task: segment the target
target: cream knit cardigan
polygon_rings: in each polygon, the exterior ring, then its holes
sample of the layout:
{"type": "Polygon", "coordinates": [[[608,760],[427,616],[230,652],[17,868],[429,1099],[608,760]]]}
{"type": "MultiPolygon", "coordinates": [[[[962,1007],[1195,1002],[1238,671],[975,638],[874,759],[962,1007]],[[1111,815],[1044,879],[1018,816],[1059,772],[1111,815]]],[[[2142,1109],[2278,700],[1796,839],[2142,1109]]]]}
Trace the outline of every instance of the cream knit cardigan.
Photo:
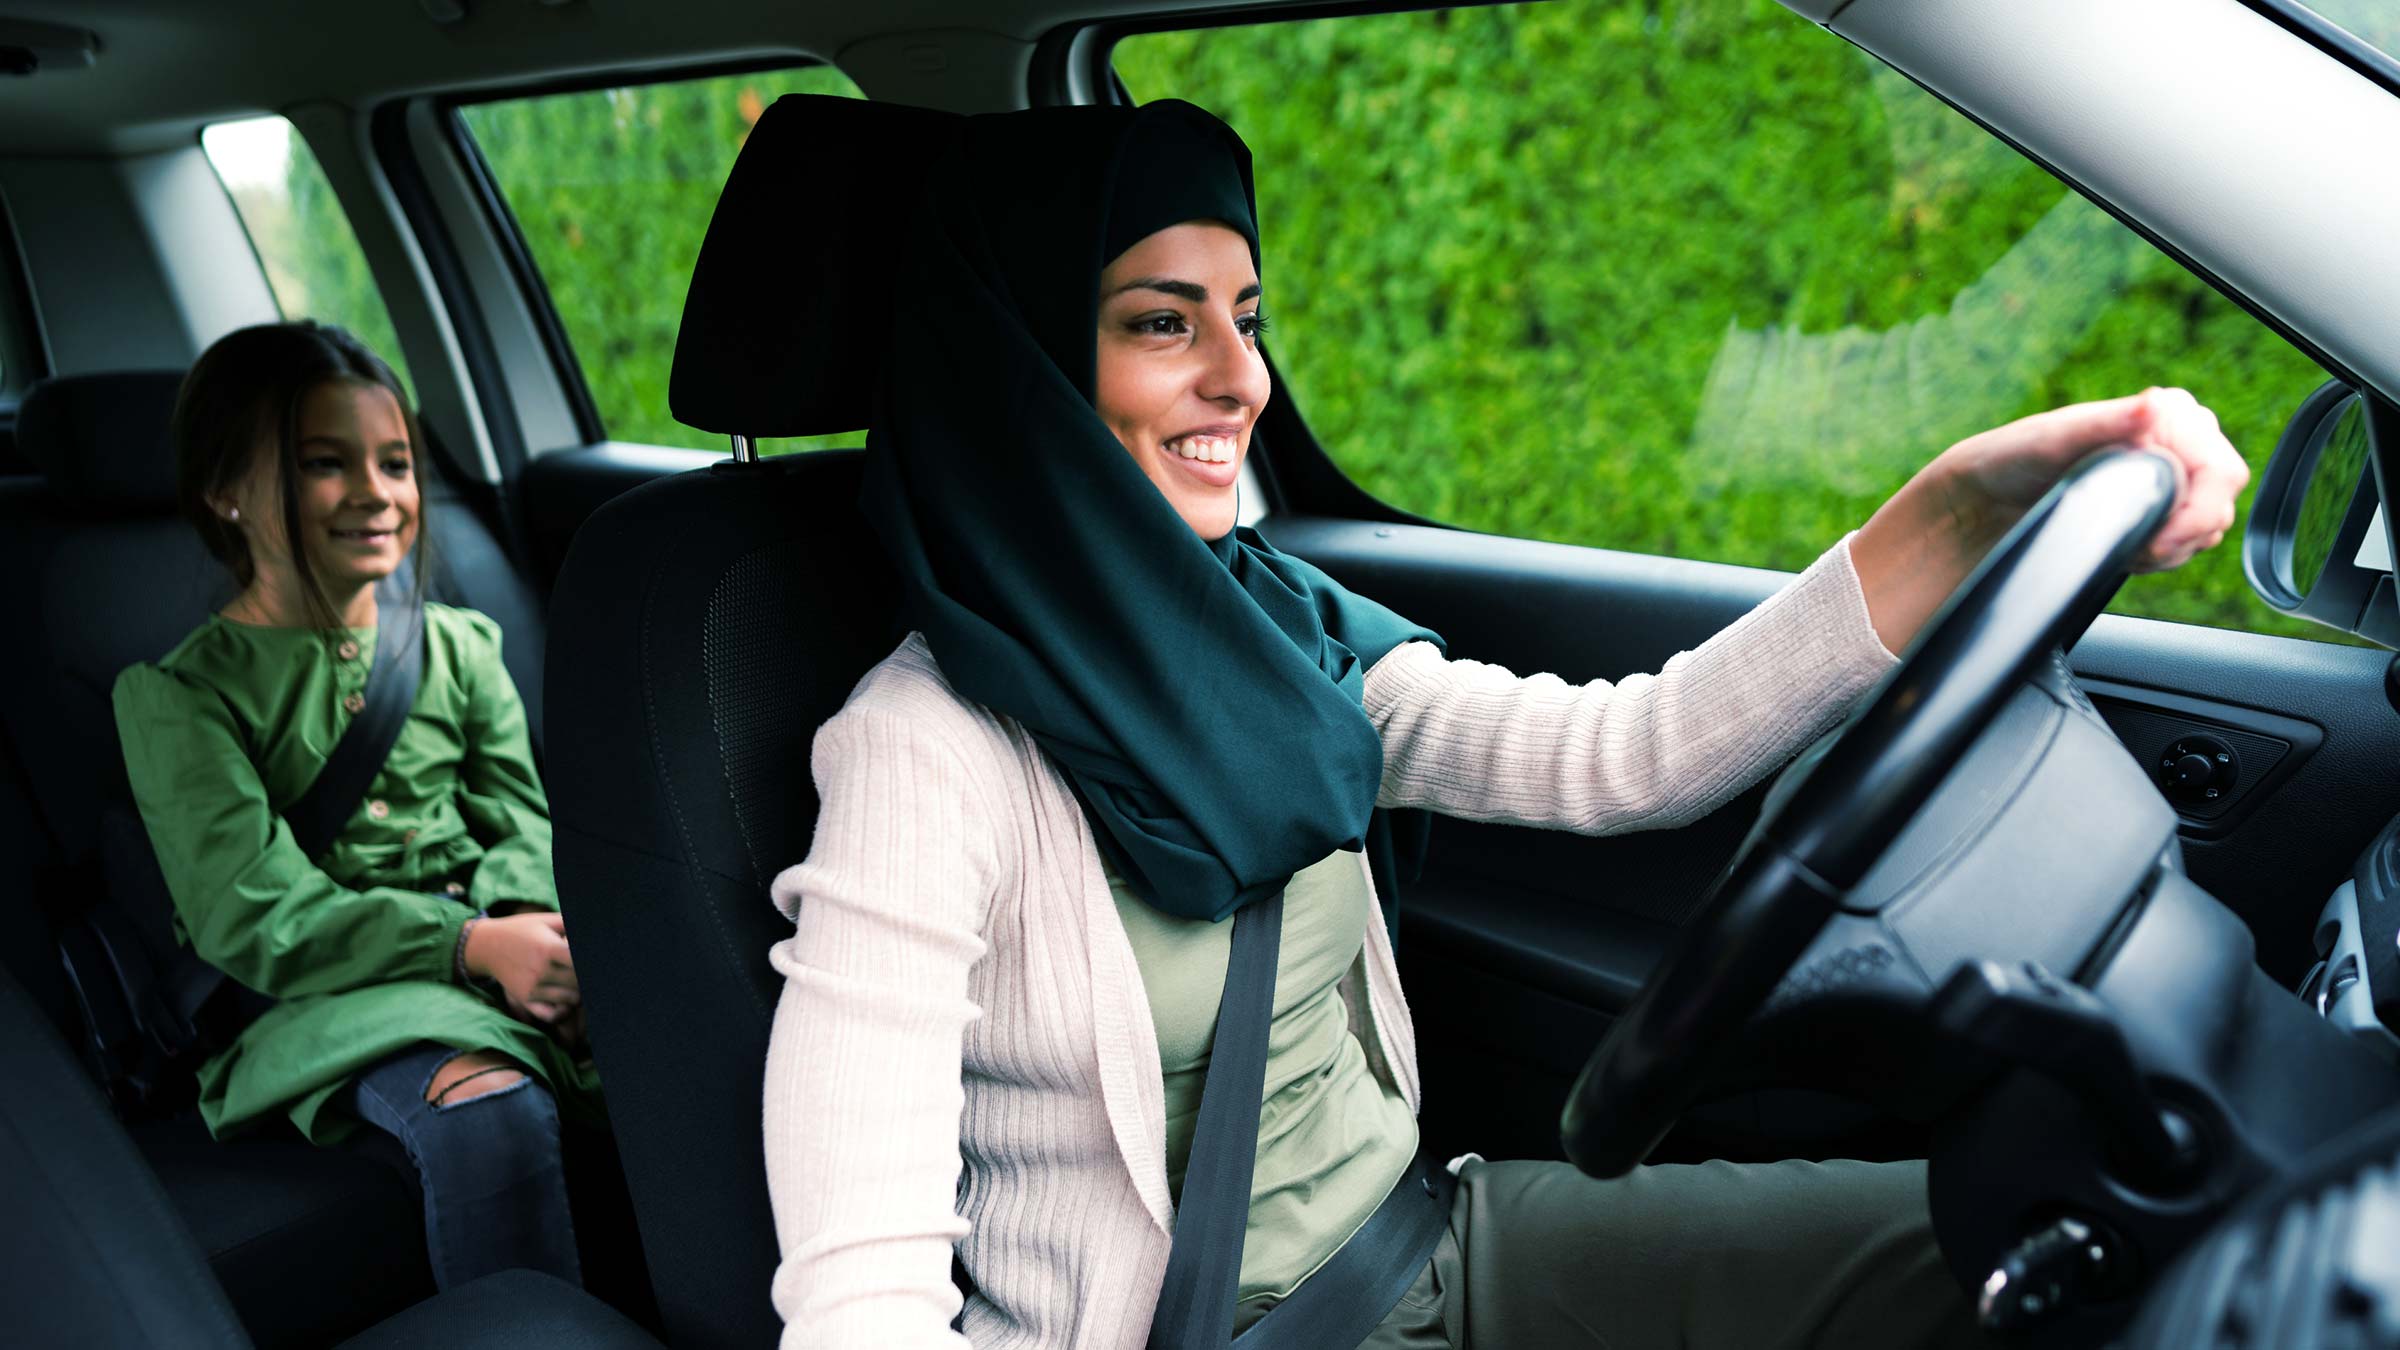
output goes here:
{"type": "MultiPolygon", "coordinates": [[[[1134,1350],[1144,1344],[1174,1224],[1165,1173],[1163,1092],[1152,1015],[1083,816],[1061,777],[1022,727],[956,695],[916,634],[867,674],[815,739],[812,766],[823,806],[808,859],[777,877],[772,897],[797,927],[770,955],[787,982],[775,1019],[763,1091],[766,1162],[782,1257],[772,1288],[785,1347],[1046,1347],[1134,1350]],[[954,1248],[979,1292],[963,1304],[951,1277],[954,1248]]],[[[1845,538],[1780,593],[1657,674],[1577,685],[1443,656],[1428,643],[1402,644],[1366,673],[1364,701],[1386,753],[1378,804],[1596,834],[1684,824],[1736,795],[1832,724],[1893,662],[1871,628],[1845,538]]],[[[1413,1032],[1377,903],[1362,956],[1341,986],[1372,1068],[1415,1108],[1420,1098],[1413,1032]]]]}

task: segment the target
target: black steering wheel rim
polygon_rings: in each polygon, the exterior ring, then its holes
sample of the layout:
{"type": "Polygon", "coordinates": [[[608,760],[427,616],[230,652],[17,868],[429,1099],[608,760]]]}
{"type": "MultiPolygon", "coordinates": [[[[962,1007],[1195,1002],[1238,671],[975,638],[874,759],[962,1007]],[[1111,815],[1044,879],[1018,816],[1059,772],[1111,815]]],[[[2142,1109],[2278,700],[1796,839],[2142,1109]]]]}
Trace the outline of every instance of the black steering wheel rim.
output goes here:
{"type": "Polygon", "coordinates": [[[2076,638],[2114,594],[2132,560],[2165,520],[2178,487],[2175,467],[2153,453],[2116,449],[2087,457],[2025,515],[1921,631],[1900,664],[1780,803],[1771,803],[1637,997],[1595,1049],[1570,1093],[1561,1118],[1561,1144],[1580,1170],[1597,1177],[1621,1176],[1642,1161],[1694,1100],[1712,1062],[1762,1004],[2036,662],[2076,638]]]}

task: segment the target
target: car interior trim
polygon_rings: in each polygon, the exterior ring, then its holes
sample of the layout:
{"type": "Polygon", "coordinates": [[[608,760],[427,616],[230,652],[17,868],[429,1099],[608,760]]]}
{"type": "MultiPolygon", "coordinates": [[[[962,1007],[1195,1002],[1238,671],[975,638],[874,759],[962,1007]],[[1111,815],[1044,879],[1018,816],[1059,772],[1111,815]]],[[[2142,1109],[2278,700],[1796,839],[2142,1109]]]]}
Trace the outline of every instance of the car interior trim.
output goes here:
{"type": "Polygon", "coordinates": [[[2240,0],[2244,4],[2272,22],[2320,48],[2395,94],[2400,94],[2400,63],[2339,25],[2305,7],[2280,0],[2240,0]]]}
{"type": "Polygon", "coordinates": [[[576,442],[578,434],[570,403],[540,337],[532,309],[510,273],[496,227],[481,208],[449,132],[449,119],[431,98],[400,103],[403,146],[423,188],[432,224],[458,266],[461,287],[444,295],[453,310],[471,311],[500,387],[488,390],[482,377],[475,381],[496,434],[493,444],[504,482],[513,481],[534,449],[576,442]]]}
{"type": "Polygon", "coordinates": [[[468,185],[485,216],[493,242],[510,274],[549,362],[575,428],[577,444],[605,439],[605,427],[574,348],[513,212],[508,209],[488,163],[455,105],[441,110],[451,147],[468,185]]]}
{"type": "Polygon", "coordinates": [[[448,317],[470,396],[463,403],[473,410],[485,467],[492,476],[459,485],[481,489],[475,506],[507,523],[515,514],[506,509],[507,488],[524,458],[522,431],[480,308],[466,302],[466,276],[452,240],[443,229],[417,159],[410,149],[407,105],[395,103],[376,110],[370,127],[377,158],[410,234],[418,240],[432,287],[448,317]]]}
{"type": "Polygon", "coordinates": [[[6,191],[0,188],[0,364],[0,410],[13,409],[16,400],[13,391],[20,391],[52,373],[54,364],[31,273],[27,265],[6,191]]]}

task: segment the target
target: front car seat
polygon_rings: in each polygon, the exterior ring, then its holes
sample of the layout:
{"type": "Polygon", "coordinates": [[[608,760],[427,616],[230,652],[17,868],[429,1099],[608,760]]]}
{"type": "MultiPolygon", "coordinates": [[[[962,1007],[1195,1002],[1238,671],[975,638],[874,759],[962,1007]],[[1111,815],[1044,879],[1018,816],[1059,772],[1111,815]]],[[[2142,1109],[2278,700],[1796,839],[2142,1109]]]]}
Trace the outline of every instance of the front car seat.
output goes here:
{"type": "Polygon", "coordinates": [[[943,114],[794,95],[778,101],[753,128],[720,200],[696,266],[677,348],[671,404],[679,421],[735,437],[736,459],[654,482],[613,499],[580,528],[553,591],[547,668],[555,864],[594,1043],[665,1326],[676,1345],[769,1347],[780,1330],[768,1293],[777,1255],[759,1127],[764,1059],[779,986],[766,952],[791,929],[768,900],[772,877],[807,854],[817,807],[809,768],[813,736],[863,674],[903,637],[895,580],[856,509],[861,453],[829,450],[760,461],[748,453],[749,438],[834,433],[866,424],[876,335],[830,318],[844,291],[886,264],[827,218],[822,201],[889,187],[876,176],[900,172],[872,152],[880,128],[943,114]]]}

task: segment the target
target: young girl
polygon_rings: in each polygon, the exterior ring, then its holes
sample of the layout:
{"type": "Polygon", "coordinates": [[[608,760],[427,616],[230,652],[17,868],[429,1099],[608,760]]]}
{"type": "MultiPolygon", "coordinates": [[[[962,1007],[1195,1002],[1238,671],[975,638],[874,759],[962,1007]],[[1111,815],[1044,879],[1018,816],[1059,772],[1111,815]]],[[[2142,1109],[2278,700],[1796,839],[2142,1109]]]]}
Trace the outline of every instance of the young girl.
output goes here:
{"type": "Polygon", "coordinates": [[[515,1266],[581,1279],[560,1159],[559,1114],[598,1118],[597,1078],[581,1050],[579,990],[551,877],[551,829],[519,699],[501,663],[498,626],[476,612],[426,604],[419,642],[400,659],[421,662],[421,683],[405,724],[350,818],[319,855],[306,856],[281,813],[304,795],[366,699],[382,606],[410,603],[405,565],[421,554],[420,438],[398,381],[383,361],[341,329],[301,322],[244,328],[211,346],[183,382],[174,417],[180,506],[239,591],[160,661],[122,672],[113,697],[129,778],[184,934],[200,957],[276,1003],[200,1071],[200,1113],[218,1137],[284,1117],[317,1144],[337,1143],[363,1121],[398,1138],[422,1177],[429,1257],[441,1288],[515,1266]]]}

